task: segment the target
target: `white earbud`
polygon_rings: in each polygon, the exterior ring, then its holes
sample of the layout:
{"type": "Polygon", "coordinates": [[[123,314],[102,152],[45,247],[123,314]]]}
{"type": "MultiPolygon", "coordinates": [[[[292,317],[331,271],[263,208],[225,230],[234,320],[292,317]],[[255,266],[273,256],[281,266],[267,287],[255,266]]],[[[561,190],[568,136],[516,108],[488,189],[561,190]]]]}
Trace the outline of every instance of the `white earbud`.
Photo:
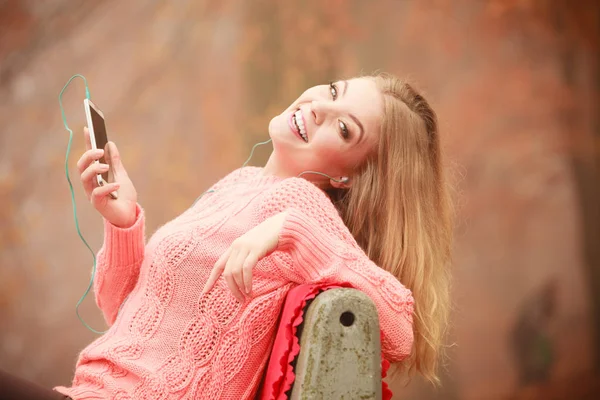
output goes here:
{"type": "Polygon", "coordinates": [[[335,178],[327,174],[321,172],[313,171],[305,171],[301,173],[297,176],[299,177],[305,174],[315,174],[323,176],[328,178],[337,183],[346,184],[350,183],[350,178],[348,177],[340,177],[340,179],[335,178]]]}

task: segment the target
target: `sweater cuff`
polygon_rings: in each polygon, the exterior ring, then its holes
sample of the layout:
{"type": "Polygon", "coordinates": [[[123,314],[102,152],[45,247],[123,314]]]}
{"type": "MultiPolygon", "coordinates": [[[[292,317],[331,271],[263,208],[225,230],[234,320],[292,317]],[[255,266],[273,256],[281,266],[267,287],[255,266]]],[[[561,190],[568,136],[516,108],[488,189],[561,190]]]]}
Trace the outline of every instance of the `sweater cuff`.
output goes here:
{"type": "Polygon", "coordinates": [[[145,229],[145,219],[143,210],[138,203],[136,206],[136,219],[133,225],[128,228],[121,228],[114,225],[104,218],[104,249],[107,265],[129,266],[143,258],[145,250],[145,243],[144,239],[145,229]]]}
{"type": "Polygon", "coordinates": [[[285,250],[289,250],[292,257],[297,262],[300,268],[309,267],[317,271],[326,263],[331,260],[333,255],[336,251],[336,242],[332,240],[331,235],[326,234],[318,223],[297,209],[290,208],[287,212],[288,213],[279,236],[278,248],[285,250]]]}

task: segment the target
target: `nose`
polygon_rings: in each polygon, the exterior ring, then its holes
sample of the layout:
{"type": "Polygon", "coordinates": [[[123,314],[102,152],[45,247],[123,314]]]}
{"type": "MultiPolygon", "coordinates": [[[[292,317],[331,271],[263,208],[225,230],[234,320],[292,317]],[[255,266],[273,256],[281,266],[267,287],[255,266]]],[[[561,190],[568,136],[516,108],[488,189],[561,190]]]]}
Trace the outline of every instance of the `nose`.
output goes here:
{"type": "Polygon", "coordinates": [[[311,103],[310,110],[313,116],[316,125],[321,125],[326,119],[328,115],[332,110],[328,102],[319,100],[313,100],[311,103]]]}

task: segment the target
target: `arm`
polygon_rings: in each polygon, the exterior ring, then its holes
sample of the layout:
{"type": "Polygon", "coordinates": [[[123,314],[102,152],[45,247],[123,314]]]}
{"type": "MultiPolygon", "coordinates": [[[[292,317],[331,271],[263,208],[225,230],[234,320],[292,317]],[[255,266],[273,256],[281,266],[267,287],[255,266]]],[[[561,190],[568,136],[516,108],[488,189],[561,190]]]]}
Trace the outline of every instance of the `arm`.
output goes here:
{"type": "Polygon", "coordinates": [[[96,302],[109,326],[113,324],[117,316],[120,306],[136,285],[141,265],[144,258],[145,245],[144,238],[144,228],[145,220],[143,210],[137,205],[135,223],[130,227],[125,229],[117,227],[104,219],[104,243],[97,256],[97,267],[94,288],[96,302]]]}
{"type": "Polygon", "coordinates": [[[281,273],[289,280],[299,283],[335,283],[346,282],[368,295],[374,302],[377,307],[383,336],[382,349],[386,357],[393,362],[402,360],[410,354],[413,342],[412,318],[413,314],[413,298],[411,292],[398,281],[395,277],[372,262],[360,248],[348,230],[344,225],[335,208],[325,194],[308,181],[294,178],[284,181],[266,201],[262,212],[265,217],[284,211],[286,216],[279,238],[278,250],[282,251],[274,258],[281,273]]]}

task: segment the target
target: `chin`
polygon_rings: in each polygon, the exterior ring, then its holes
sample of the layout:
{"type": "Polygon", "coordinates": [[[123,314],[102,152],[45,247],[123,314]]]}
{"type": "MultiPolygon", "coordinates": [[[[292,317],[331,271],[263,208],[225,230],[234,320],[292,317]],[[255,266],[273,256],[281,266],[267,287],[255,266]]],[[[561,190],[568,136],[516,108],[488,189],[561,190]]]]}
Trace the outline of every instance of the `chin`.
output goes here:
{"type": "Polygon", "coordinates": [[[283,143],[289,142],[290,138],[290,134],[288,125],[286,120],[282,115],[278,115],[271,120],[269,124],[268,133],[273,142],[273,146],[275,147],[279,145],[280,148],[283,143]]]}
{"type": "Polygon", "coordinates": [[[281,117],[280,116],[276,116],[271,119],[268,126],[268,133],[271,138],[273,137],[273,133],[276,129],[275,130],[275,126],[277,123],[277,119],[281,117]]]}

